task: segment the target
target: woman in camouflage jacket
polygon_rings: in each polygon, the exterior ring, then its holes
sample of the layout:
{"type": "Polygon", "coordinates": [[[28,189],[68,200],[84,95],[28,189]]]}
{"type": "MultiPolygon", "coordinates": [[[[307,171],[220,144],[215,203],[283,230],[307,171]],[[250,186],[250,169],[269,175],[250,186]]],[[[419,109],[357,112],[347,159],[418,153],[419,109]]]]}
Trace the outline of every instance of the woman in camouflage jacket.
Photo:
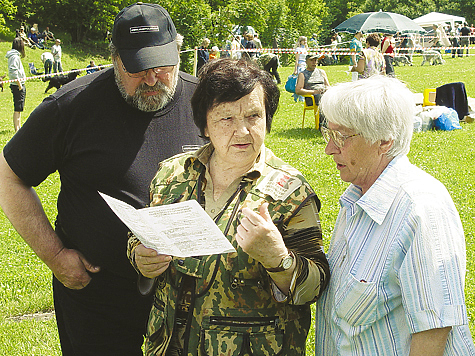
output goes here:
{"type": "Polygon", "coordinates": [[[263,143],[279,101],[279,90],[267,73],[244,61],[221,59],[209,63],[204,67],[200,77],[200,83],[192,99],[195,123],[211,142],[195,152],[176,156],[163,162],[151,185],[151,206],[160,205],[193,199],[199,202],[236,249],[236,253],[186,258],[163,255],[144,247],[135,236],[129,238],[128,253],[131,262],[139,273],[139,285],[143,291],[148,287],[155,292],[155,301],[150,315],[145,349],[148,355],[305,355],[306,338],[310,325],[310,304],[318,298],[327,284],[329,276],[328,264],[321,246],[321,229],[318,214],[320,202],[302,174],[275,156],[263,143]]]}

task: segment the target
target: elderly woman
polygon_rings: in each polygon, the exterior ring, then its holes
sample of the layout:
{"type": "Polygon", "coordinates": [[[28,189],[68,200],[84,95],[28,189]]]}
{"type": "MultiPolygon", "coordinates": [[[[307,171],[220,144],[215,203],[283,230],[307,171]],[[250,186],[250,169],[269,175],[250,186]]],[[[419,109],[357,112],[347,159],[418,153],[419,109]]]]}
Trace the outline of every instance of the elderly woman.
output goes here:
{"type": "Polygon", "coordinates": [[[363,79],[368,78],[375,75],[385,74],[385,62],[384,58],[379,49],[380,45],[380,37],[377,33],[372,33],[367,36],[366,41],[366,47],[360,54],[358,61],[354,67],[353,65],[352,71],[358,72],[358,79],[363,79]]]}
{"type": "Polygon", "coordinates": [[[190,258],[162,255],[144,247],[134,236],[129,239],[128,253],[133,264],[139,273],[139,285],[148,281],[144,277],[156,279],[155,302],[150,315],[146,344],[146,353],[156,355],[208,355],[229,354],[304,355],[306,338],[310,325],[310,304],[315,301],[324,289],[329,277],[327,261],[321,247],[321,229],[318,216],[319,200],[301,173],[280,160],[264,146],[265,133],[270,130],[272,119],[279,101],[279,90],[268,73],[245,61],[219,59],[204,65],[199,84],[192,99],[194,119],[201,132],[210,142],[196,152],[179,155],[162,163],[151,185],[151,205],[155,206],[193,199],[199,202],[236,249],[237,253],[190,258]]]}
{"type": "Polygon", "coordinates": [[[365,80],[341,84],[329,89],[322,97],[320,107],[328,123],[321,131],[327,143],[325,153],[332,156],[342,180],[351,183],[340,199],[341,206],[327,256],[332,276],[329,286],[317,303],[316,332],[316,355],[432,355],[475,355],[475,351],[467,323],[467,312],[464,299],[465,259],[465,241],[461,221],[450,195],[441,183],[409,162],[407,156],[412,138],[414,105],[412,93],[398,80],[382,76],[365,80]]]}

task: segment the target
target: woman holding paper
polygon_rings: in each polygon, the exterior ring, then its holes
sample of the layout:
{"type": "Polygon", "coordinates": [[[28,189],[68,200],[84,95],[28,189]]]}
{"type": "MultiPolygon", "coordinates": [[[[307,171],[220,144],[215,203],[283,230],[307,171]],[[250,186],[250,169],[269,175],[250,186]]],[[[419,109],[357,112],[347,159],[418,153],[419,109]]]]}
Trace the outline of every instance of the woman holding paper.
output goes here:
{"type": "Polygon", "coordinates": [[[244,61],[219,59],[206,64],[202,69],[199,85],[192,99],[194,119],[201,132],[210,142],[196,152],[179,155],[163,162],[151,185],[151,206],[170,204],[191,199],[197,200],[238,252],[188,258],[163,255],[145,247],[133,236],[129,239],[128,252],[131,262],[139,273],[139,285],[144,293],[148,282],[155,280],[155,302],[150,315],[145,349],[147,355],[174,355],[261,354],[304,355],[306,338],[310,325],[310,304],[320,296],[328,281],[328,264],[321,245],[321,230],[318,214],[320,202],[302,174],[278,158],[264,146],[265,135],[270,129],[273,116],[277,108],[280,93],[269,74],[244,61]]]}

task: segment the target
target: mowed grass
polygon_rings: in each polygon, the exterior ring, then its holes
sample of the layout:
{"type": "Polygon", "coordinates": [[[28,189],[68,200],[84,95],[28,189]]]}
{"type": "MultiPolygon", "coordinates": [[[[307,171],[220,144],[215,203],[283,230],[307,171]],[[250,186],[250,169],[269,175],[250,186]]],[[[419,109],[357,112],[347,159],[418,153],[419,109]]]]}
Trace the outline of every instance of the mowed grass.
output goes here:
{"type": "MultiPolygon", "coordinates": [[[[0,213],[0,355],[18,356],[31,355],[60,355],[59,341],[54,319],[42,321],[33,319],[26,319],[19,321],[15,317],[27,314],[46,312],[53,310],[50,272],[16,233],[1,211],[0,213]]],[[[453,197],[464,226],[467,245],[467,261],[466,298],[469,318],[475,313],[475,184],[473,179],[475,175],[475,124],[462,124],[463,129],[449,132],[433,131],[414,134],[409,159],[444,183],[453,197]]],[[[324,154],[325,143],[319,132],[315,130],[312,115],[309,111],[302,129],[302,103],[294,103],[290,93],[285,92],[282,86],[281,104],[273,122],[271,133],[266,137],[266,145],[278,155],[302,171],[316,191],[322,202],[321,217],[326,247],[329,242],[339,207],[337,199],[349,184],[341,181],[332,159],[324,154]]],[[[475,57],[451,59],[449,55],[443,57],[448,62],[442,66],[420,66],[421,57],[415,57],[413,67],[396,67],[396,75],[415,92],[422,92],[423,88],[435,87],[447,83],[461,81],[465,83],[468,95],[475,98],[475,86],[473,70],[475,66],[475,57]]],[[[0,149],[4,146],[14,134],[12,120],[13,109],[12,98],[8,85],[5,85],[4,92],[0,94],[0,149]]],[[[51,222],[56,217],[56,199],[59,189],[59,177],[54,173],[36,189],[51,222]]],[[[109,59],[97,55],[91,56],[63,45],[63,69],[84,68],[92,57],[98,63],[107,64],[109,59]]],[[[43,92],[47,84],[37,79],[27,83],[27,95],[24,119],[46,96],[43,92]]],[[[324,67],[332,84],[350,80],[345,65],[324,67]]],[[[39,58],[42,51],[27,49],[27,57],[23,61],[26,71],[28,62],[34,62],[37,68],[42,68],[39,58]]],[[[308,354],[313,356],[314,333],[311,329],[307,343],[308,354]]],[[[283,82],[292,71],[291,67],[279,68],[283,82]]],[[[4,53],[11,48],[11,43],[0,43],[0,52],[4,53]]],[[[6,73],[6,58],[0,64],[0,76],[6,73]]],[[[475,336],[475,321],[470,319],[471,332],[475,336]]]]}

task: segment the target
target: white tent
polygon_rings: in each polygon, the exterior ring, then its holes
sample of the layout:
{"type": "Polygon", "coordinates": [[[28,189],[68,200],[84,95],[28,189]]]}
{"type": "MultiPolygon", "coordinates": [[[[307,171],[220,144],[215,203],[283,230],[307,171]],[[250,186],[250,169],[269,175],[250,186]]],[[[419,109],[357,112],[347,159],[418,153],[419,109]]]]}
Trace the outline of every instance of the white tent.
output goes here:
{"type": "Polygon", "coordinates": [[[435,12],[430,13],[422,16],[413,20],[416,23],[422,27],[428,27],[434,24],[439,25],[445,23],[450,23],[451,28],[454,29],[455,27],[455,22],[461,22],[461,23],[465,22],[465,18],[457,16],[451,15],[435,12]]]}

